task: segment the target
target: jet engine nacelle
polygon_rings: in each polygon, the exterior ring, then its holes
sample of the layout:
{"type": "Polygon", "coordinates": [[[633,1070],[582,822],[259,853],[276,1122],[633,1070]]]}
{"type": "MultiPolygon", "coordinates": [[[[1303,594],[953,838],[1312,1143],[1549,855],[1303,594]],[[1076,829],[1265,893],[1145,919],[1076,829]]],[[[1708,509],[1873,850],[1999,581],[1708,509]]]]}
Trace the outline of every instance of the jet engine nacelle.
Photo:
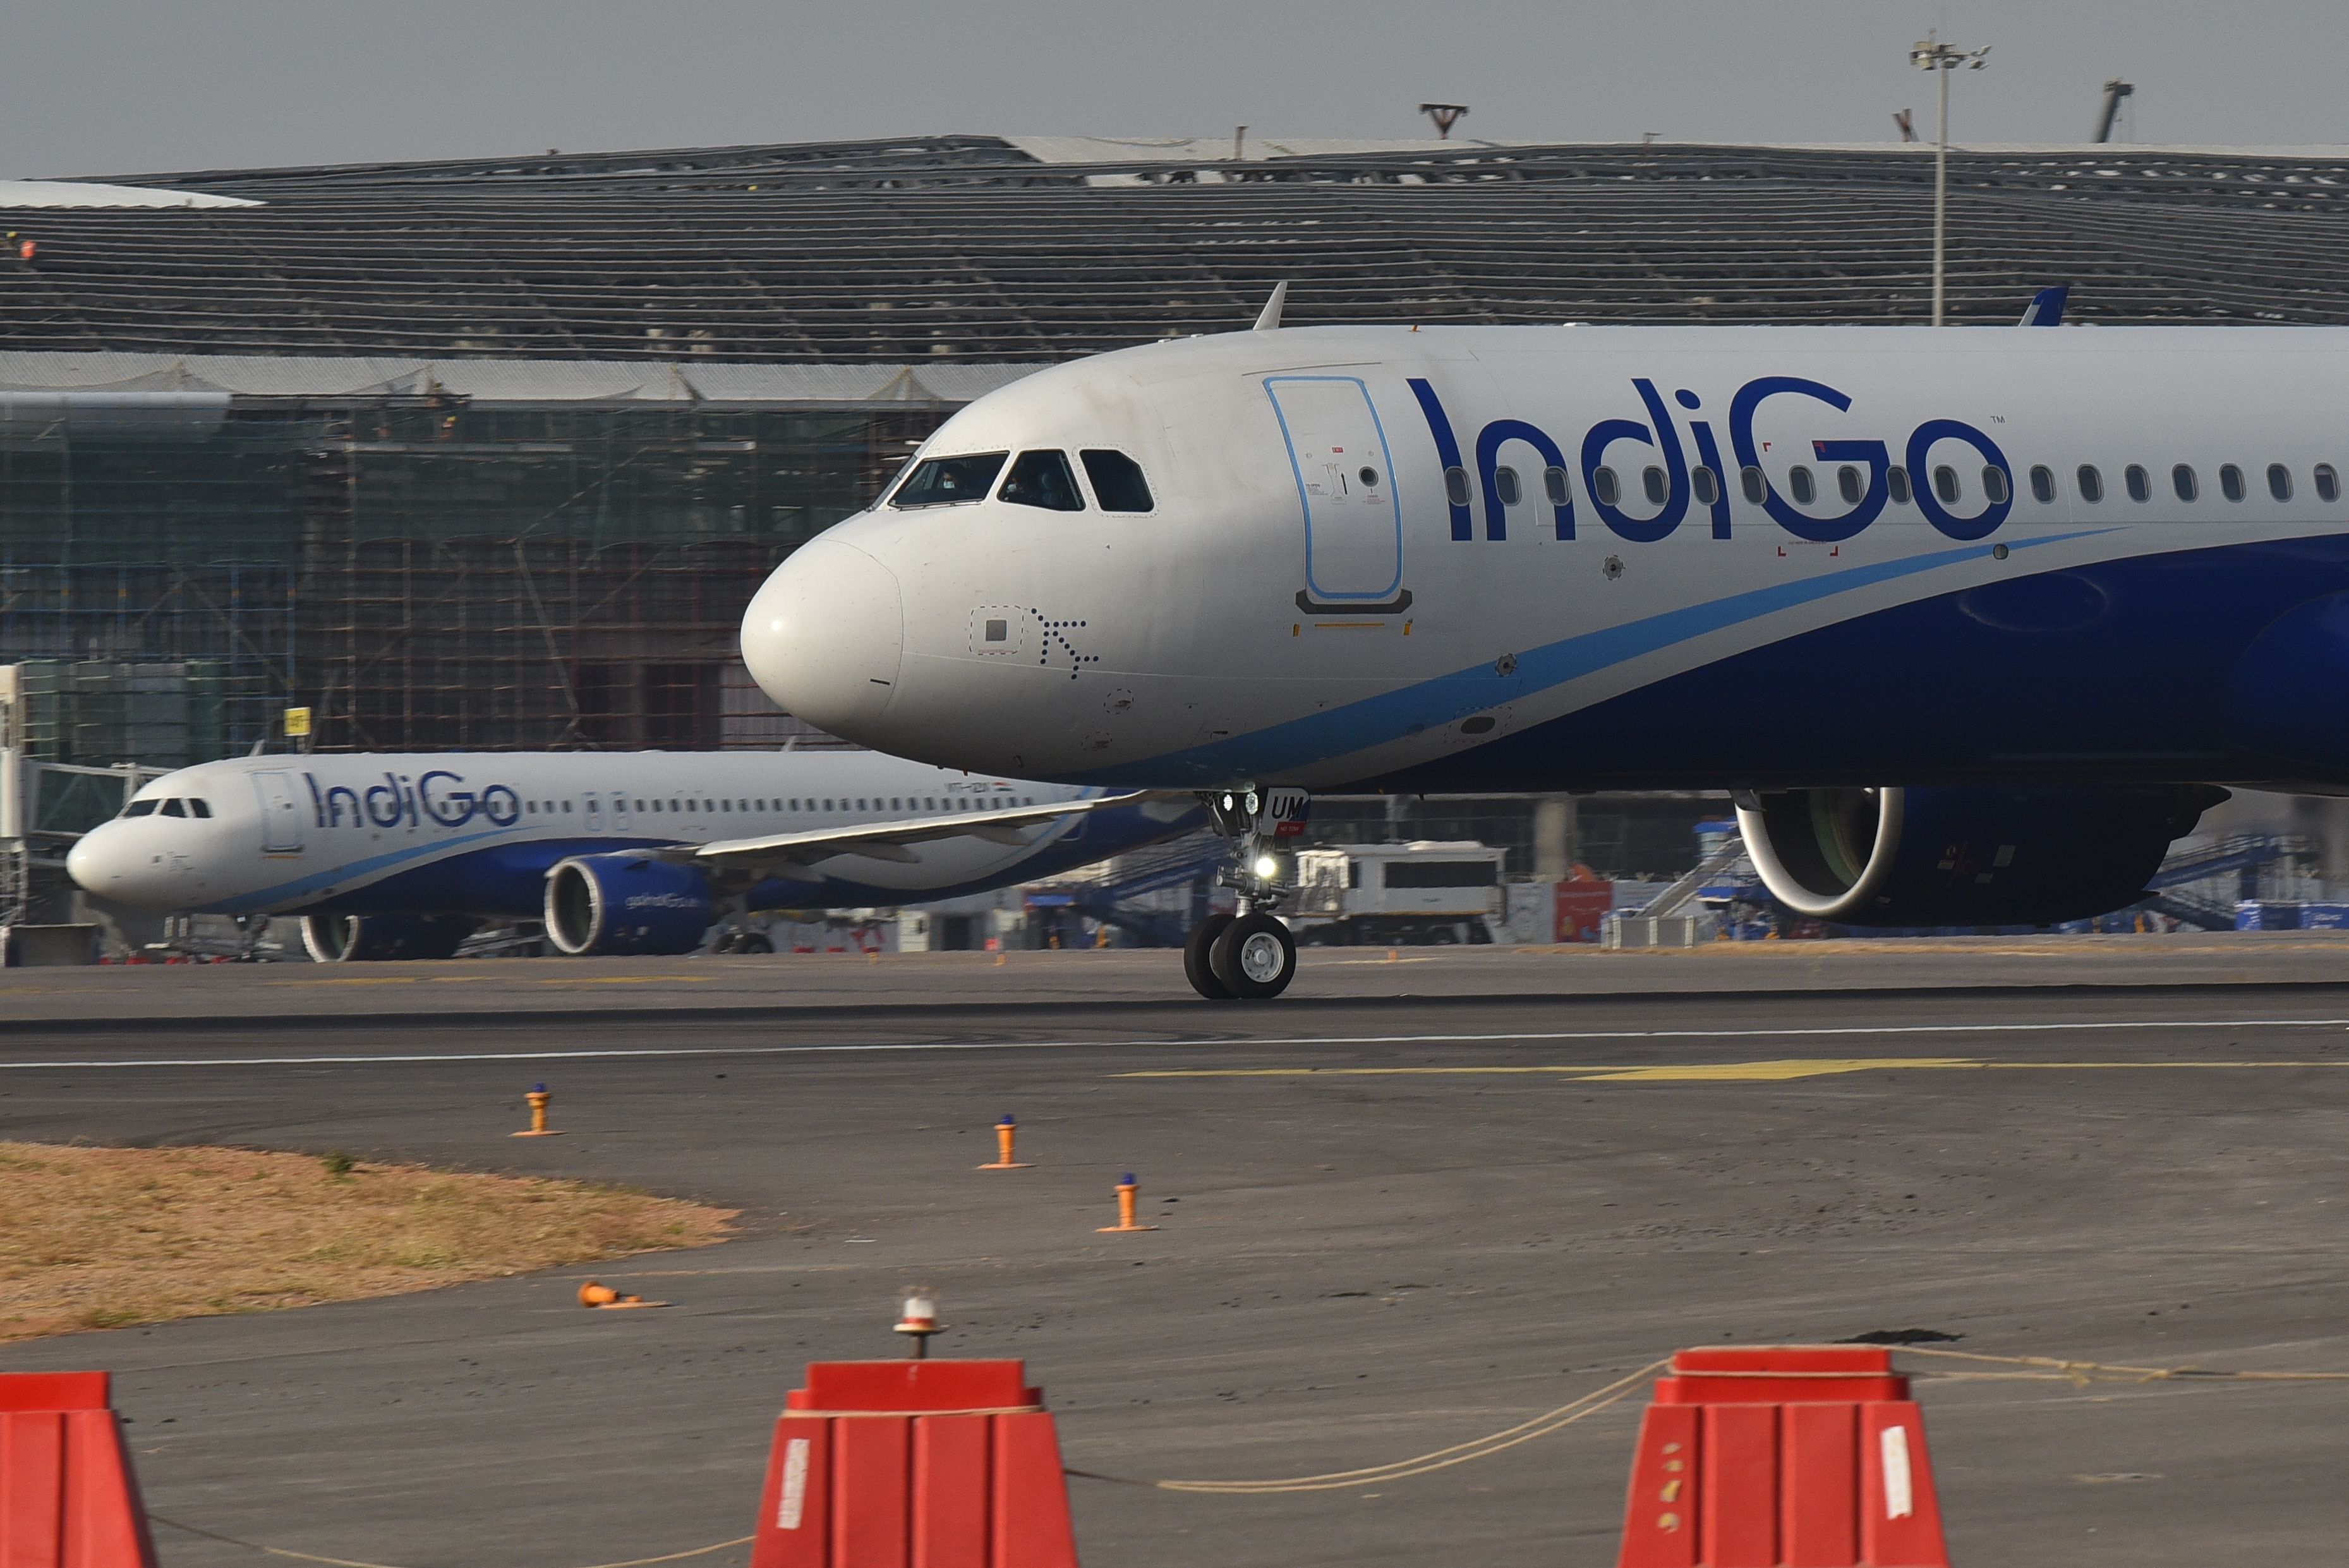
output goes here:
{"type": "Polygon", "coordinates": [[[638,853],[622,852],[569,858],[557,863],[547,875],[543,913],[546,937],[560,953],[574,955],[676,954],[695,950],[714,920],[712,893],[700,872],[638,853]]]}
{"type": "Polygon", "coordinates": [[[1761,880],[1781,905],[1798,914],[1858,926],[2046,924],[2103,913],[2139,900],[2174,839],[2192,830],[2202,811],[2227,795],[2208,786],[2157,786],[2116,790],[2016,789],[1965,788],[1805,789],[1740,797],[1738,814],[1744,845],[1761,880]]]}
{"type": "Polygon", "coordinates": [[[303,944],[314,961],[326,963],[450,958],[478,924],[471,916],[435,914],[377,914],[358,915],[309,914],[302,918],[303,944]]]}

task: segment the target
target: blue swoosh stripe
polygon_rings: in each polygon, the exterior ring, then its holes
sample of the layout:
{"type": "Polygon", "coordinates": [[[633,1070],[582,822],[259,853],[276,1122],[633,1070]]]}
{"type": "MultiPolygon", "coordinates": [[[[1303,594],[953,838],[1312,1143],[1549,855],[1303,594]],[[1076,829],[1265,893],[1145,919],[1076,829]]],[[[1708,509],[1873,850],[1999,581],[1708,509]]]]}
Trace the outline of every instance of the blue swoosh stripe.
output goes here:
{"type": "MultiPolygon", "coordinates": [[[[1503,676],[1489,662],[1237,738],[1084,778],[1112,779],[1181,770],[1214,782],[1257,778],[1358,752],[1564,685],[1651,653],[1778,612],[1888,582],[1990,556],[1994,545],[1982,543],[1854,567],[1743,593],[1568,638],[1522,654],[1513,675],[1503,676]]],[[[2096,529],[2010,542],[2010,552],[2102,535],[2116,530],[2096,529]]]]}
{"type": "Polygon", "coordinates": [[[502,829],[402,849],[351,862],[222,902],[213,907],[225,913],[254,909],[306,894],[355,877],[362,877],[381,870],[519,830],[502,829]]]}

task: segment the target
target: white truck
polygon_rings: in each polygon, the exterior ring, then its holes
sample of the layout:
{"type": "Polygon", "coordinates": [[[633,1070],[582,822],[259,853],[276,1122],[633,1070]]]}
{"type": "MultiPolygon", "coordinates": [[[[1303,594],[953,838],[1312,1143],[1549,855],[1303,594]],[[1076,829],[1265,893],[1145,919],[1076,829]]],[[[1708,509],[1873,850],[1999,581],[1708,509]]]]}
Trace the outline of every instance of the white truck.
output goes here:
{"type": "Polygon", "coordinates": [[[1300,851],[1296,857],[1298,893],[1283,918],[1300,944],[1389,945],[1494,943],[1505,925],[1506,905],[1503,877],[1506,851],[1474,841],[1417,841],[1300,851]]]}

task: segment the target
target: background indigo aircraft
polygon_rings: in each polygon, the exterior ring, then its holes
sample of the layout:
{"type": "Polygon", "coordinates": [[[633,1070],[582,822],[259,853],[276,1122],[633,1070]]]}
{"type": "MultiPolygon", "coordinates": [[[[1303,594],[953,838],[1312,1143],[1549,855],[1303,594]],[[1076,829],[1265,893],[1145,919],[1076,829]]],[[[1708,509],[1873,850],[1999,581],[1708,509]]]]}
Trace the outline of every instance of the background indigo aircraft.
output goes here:
{"type": "Polygon", "coordinates": [[[1268,329],[1138,347],[1049,369],[980,399],[940,428],[881,500],[785,561],[746,615],[743,651],[763,688],[793,712],[842,735],[932,761],[1079,782],[1200,789],[1241,852],[1242,915],[1192,940],[1192,978],[1207,994],[1277,995],[1294,962],[1254,851],[1270,785],[1459,791],[1729,788],[1759,873],[1785,906],[1839,923],[1899,926],[2056,922],[2125,904],[2227,782],[2335,792],[2349,785],[2348,334],[2287,328],[1982,329],[1560,327],[1268,329]]]}
{"type": "Polygon", "coordinates": [[[983,891],[1083,865],[1195,826],[1200,814],[1194,803],[954,772],[867,752],[499,753],[260,757],[203,764],[159,777],[139,790],[121,816],[81,837],[68,855],[68,872],[86,891],[136,906],[178,912],[302,914],[305,944],[319,961],[448,957],[483,919],[543,918],[549,943],[565,954],[692,952],[727,911],[898,904],[983,891]]]}

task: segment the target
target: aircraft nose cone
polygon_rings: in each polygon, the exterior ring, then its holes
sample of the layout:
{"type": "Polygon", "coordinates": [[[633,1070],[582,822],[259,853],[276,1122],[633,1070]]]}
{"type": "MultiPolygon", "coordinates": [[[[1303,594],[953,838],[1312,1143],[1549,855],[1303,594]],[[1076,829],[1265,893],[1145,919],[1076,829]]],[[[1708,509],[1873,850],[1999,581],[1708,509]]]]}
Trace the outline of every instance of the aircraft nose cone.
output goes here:
{"type": "Polygon", "coordinates": [[[86,892],[101,894],[108,891],[102,869],[106,859],[98,841],[105,833],[105,828],[101,827],[85,833],[71,845],[66,859],[66,868],[70,878],[86,892]]]}
{"type": "Polygon", "coordinates": [[[896,578],[882,562],[852,544],[819,538],[792,554],[759,590],[745,615],[741,642],[745,664],[763,691],[788,712],[825,730],[854,740],[886,707],[898,679],[905,633],[903,602],[896,578]]]}

